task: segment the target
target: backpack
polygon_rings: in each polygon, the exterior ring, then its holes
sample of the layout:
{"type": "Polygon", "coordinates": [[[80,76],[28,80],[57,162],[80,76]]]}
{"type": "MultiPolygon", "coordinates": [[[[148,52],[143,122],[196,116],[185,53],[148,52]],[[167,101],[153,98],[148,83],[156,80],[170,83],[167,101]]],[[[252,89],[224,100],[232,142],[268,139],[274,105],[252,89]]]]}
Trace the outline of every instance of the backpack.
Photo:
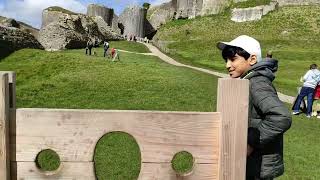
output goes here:
{"type": "Polygon", "coordinates": [[[108,42],[104,42],[104,46],[105,50],[107,48],[109,48],[109,43],[108,42]]]}

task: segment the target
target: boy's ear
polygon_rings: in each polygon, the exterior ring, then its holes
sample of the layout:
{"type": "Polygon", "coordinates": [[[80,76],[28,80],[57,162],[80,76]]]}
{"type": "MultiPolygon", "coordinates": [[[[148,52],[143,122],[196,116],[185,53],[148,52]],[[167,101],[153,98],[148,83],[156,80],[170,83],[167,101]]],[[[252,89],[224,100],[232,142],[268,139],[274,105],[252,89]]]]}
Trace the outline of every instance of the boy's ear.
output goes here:
{"type": "Polygon", "coordinates": [[[256,55],[252,55],[249,59],[249,63],[251,66],[257,63],[257,56],[256,55]]]}

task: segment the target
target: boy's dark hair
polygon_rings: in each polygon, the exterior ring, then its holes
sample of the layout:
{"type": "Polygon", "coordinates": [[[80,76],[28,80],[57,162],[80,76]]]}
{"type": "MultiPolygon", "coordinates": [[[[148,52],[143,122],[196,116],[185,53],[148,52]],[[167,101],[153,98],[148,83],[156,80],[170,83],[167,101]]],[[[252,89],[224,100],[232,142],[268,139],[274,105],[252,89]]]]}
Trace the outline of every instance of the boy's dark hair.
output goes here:
{"type": "Polygon", "coordinates": [[[223,58],[224,58],[226,62],[228,60],[226,59],[231,59],[235,57],[236,55],[237,54],[247,60],[250,56],[250,54],[248,52],[243,49],[239,47],[231,46],[227,46],[223,49],[222,54],[223,58]]]}
{"type": "Polygon", "coordinates": [[[310,69],[317,69],[317,65],[315,64],[311,64],[310,67],[310,69]]]}

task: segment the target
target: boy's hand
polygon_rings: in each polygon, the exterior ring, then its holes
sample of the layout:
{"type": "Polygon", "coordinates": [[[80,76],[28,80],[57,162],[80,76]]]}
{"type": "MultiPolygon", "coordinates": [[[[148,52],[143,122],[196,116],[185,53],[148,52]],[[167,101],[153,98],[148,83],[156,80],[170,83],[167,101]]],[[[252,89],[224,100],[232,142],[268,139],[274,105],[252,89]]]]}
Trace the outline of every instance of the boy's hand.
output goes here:
{"type": "Polygon", "coordinates": [[[253,148],[249,145],[247,145],[247,156],[250,156],[253,151],[253,148]]]}

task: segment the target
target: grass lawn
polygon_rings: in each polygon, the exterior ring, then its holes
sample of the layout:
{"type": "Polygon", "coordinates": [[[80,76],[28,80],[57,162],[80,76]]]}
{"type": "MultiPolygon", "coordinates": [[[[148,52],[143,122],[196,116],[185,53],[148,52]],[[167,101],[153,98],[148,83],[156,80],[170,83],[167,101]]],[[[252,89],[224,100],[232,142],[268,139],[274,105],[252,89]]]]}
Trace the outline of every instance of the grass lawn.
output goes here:
{"type": "Polygon", "coordinates": [[[261,42],[264,56],[268,50],[272,50],[275,58],[279,60],[279,68],[275,82],[276,87],[281,92],[295,97],[297,92],[296,88],[301,85],[299,80],[309,68],[309,64],[316,63],[320,64],[320,53],[319,49],[320,39],[320,6],[301,6],[299,7],[283,7],[276,11],[272,12],[265,16],[259,21],[237,23],[230,20],[230,13],[215,15],[188,20],[178,20],[170,22],[160,28],[155,38],[165,42],[167,48],[170,56],[183,63],[214,70],[226,73],[220,51],[216,47],[216,43],[220,41],[229,41],[242,34],[253,36],[261,42]]]}
{"type": "MultiPolygon", "coordinates": [[[[215,109],[216,89],[217,78],[206,74],[184,68],[177,68],[164,63],[157,58],[152,56],[147,56],[125,53],[120,53],[121,62],[112,62],[103,57],[87,56],[83,54],[83,50],[70,50],[62,52],[48,52],[39,50],[24,49],[16,52],[3,60],[0,64],[0,70],[11,70],[17,72],[17,107],[24,107],[70,108],[97,109],[113,109],[162,110],[185,111],[212,111],[215,109]]],[[[98,49],[102,53],[102,54],[103,49],[98,49]]]]}
{"type": "Polygon", "coordinates": [[[143,44],[130,41],[111,41],[110,44],[110,48],[114,47],[117,48],[121,49],[122,50],[130,51],[140,53],[150,53],[149,49],[144,45],[143,44]]]}
{"type": "Polygon", "coordinates": [[[285,137],[284,150],[285,170],[285,174],[276,180],[320,180],[320,145],[319,141],[320,133],[320,120],[314,117],[309,119],[302,115],[297,116],[293,116],[293,121],[292,126],[286,134],[285,137]]]}

